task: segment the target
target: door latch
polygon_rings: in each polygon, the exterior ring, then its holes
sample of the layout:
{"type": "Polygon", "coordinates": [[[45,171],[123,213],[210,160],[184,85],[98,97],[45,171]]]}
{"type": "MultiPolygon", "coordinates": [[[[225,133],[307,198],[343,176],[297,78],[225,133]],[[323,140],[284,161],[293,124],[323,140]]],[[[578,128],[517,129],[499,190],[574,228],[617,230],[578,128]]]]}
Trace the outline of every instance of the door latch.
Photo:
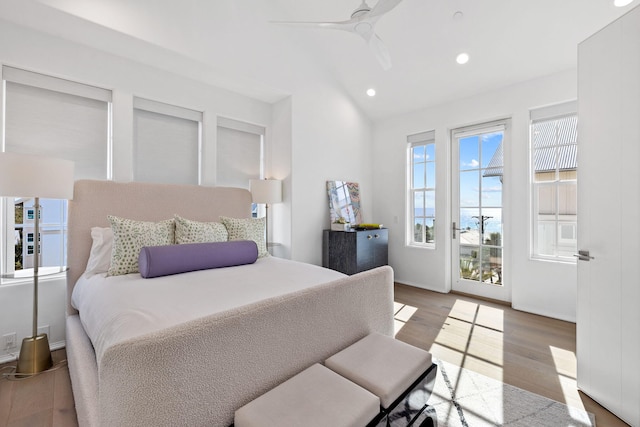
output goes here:
{"type": "Polygon", "coordinates": [[[453,222],[452,227],[452,238],[455,239],[456,239],[456,231],[460,231],[463,229],[457,228],[456,222],[453,222]]]}
{"type": "Polygon", "coordinates": [[[573,256],[578,258],[578,260],[585,261],[589,261],[592,259],[594,259],[594,257],[590,256],[590,252],[587,250],[580,250],[579,249],[578,254],[574,254],[573,256]]]}

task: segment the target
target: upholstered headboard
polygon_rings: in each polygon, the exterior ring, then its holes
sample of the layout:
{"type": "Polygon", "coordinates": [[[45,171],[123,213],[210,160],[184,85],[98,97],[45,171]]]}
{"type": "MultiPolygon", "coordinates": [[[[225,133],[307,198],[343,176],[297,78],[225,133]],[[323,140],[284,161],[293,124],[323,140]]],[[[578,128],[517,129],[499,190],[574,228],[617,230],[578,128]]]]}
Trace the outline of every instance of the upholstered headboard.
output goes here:
{"type": "Polygon", "coordinates": [[[90,232],[91,226],[108,227],[107,214],[138,220],[157,221],[173,218],[175,214],[198,221],[218,221],[221,215],[239,218],[246,218],[251,216],[251,195],[248,190],[238,188],[138,183],[121,183],[110,181],[80,180],[75,183],[73,200],[69,201],[68,230],[67,313],[72,314],[78,313],[70,304],[71,293],[76,282],[85,270],[92,243],[90,232]]]}

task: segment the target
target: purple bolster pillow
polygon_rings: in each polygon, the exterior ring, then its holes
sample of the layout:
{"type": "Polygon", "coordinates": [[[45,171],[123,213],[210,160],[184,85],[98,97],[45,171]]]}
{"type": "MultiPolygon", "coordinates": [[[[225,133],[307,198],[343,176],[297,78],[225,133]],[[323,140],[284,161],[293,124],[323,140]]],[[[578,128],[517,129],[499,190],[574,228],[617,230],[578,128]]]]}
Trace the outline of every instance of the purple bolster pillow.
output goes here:
{"type": "Polygon", "coordinates": [[[143,247],[139,255],[139,270],[142,278],[150,278],[193,271],[254,263],[258,257],[258,251],[256,243],[250,240],[241,240],[237,241],[179,244],[160,246],[143,247]]]}

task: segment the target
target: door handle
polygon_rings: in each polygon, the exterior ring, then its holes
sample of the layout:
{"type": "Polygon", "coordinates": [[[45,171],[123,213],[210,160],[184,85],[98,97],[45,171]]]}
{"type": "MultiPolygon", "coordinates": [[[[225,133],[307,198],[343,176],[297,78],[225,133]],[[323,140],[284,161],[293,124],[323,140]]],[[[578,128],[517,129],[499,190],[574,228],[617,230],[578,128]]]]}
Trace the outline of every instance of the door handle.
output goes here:
{"type": "Polygon", "coordinates": [[[590,252],[587,250],[580,250],[579,249],[578,254],[574,254],[573,256],[578,258],[578,260],[585,261],[589,261],[595,257],[591,256],[590,257],[590,252]]]}
{"type": "Polygon", "coordinates": [[[455,227],[457,226],[456,222],[453,222],[452,225],[452,238],[455,239],[456,239],[456,231],[460,231],[463,229],[455,227]]]}

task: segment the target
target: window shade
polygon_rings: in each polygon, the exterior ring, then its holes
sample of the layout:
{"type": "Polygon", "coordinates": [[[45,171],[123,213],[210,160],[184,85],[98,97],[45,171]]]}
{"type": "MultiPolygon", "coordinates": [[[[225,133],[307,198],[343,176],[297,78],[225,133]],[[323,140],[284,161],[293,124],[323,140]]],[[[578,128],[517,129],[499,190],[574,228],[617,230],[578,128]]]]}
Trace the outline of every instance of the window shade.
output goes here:
{"type": "Polygon", "coordinates": [[[530,110],[530,118],[533,122],[555,118],[562,116],[571,115],[577,113],[577,101],[571,101],[543,107],[530,110]]]}
{"type": "Polygon", "coordinates": [[[67,159],[75,162],[75,179],[108,179],[109,125],[109,106],[107,102],[7,81],[6,86],[5,131],[5,151],[67,159]]]}
{"type": "Polygon", "coordinates": [[[112,100],[112,91],[68,80],[45,75],[29,71],[7,66],[3,66],[2,71],[4,80],[29,86],[63,93],[110,103],[112,100]]]}
{"type": "Polygon", "coordinates": [[[474,136],[481,133],[485,134],[505,131],[506,127],[504,119],[497,122],[474,125],[458,129],[453,132],[453,137],[460,139],[470,136],[474,136]]]}
{"type": "Polygon", "coordinates": [[[407,136],[407,142],[412,145],[422,145],[431,142],[435,142],[435,130],[430,130],[432,131],[427,131],[407,136]]]}
{"type": "Polygon", "coordinates": [[[219,119],[217,131],[217,185],[249,188],[249,179],[260,179],[262,174],[262,137],[265,129],[254,125],[238,126],[238,122],[232,121],[233,127],[226,127],[227,123],[219,119]]]}
{"type": "Polygon", "coordinates": [[[134,180],[144,182],[183,184],[199,185],[200,169],[200,129],[202,117],[202,113],[191,110],[152,101],[135,98],[134,103],[134,180]]]}

